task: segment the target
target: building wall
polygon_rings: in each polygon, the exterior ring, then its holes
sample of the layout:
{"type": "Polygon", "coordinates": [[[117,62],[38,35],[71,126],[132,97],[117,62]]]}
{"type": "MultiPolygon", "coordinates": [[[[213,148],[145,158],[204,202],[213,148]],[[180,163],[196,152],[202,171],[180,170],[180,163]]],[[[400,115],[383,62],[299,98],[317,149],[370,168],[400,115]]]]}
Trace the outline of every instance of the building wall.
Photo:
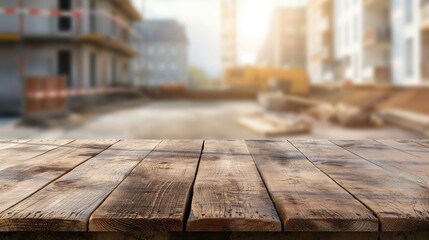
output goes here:
{"type": "Polygon", "coordinates": [[[291,7],[279,7],[274,11],[269,28],[267,39],[261,49],[258,59],[258,65],[267,67],[288,68],[294,68],[307,69],[307,60],[306,62],[307,53],[306,36],[307,32],[306,27],[306,12],[305,8],[291,7]]]}
{"type": "MultiPolygon", "coordinates": [[[[6,108],[10,108],[12,112],[19,112],[22,99],[22,76],[59,76],[58,57],[59,51],[68,50],[71,54],[71,74],[69,87],[74,89],[85,88],[94,88],[119,85],[129,85],[131,76],[130,69],[131,57],[120,50],[114,49],[103,43],[83,41],[75,41],[75,37],[79,37],[90,34],[98,34],[109,40],[114,40],[130,46],[131,42],[130,32],[123,28],[123,24],[131,26],[131,19],[110,1],[100,0],[95,0],[95,11],[109,13],[121,19],[122,25],[103,14],[86,14],[90,9],[89,0],[72,0],[72,10],[83,10],[81,18],[72,18],[71,29],[67,31],[60,31],[58,25],[58,18],[50,16],[35,16],[25,15],[23,33],[19,28],[19,19],[17,15],[0,15],[0,34],[17,34],[22,40],[11,43],[0,42],[0,102],[0,112],[6,108]],[[92,55],[96,58],[95,64],[91,65],[92,55]],[[93,25],[91,22],[91,16],[96,19],[93,25]]],[[[45,10],[55,10],[59,8],[58,1],[48,0],[24,0],[24,7],[45,10]]],[[[9,7],[18,8],[18,0],[1,0],[0,8],[9,7]]]]}
{"type": "Polygon", "coordinates": [[[356,84],[379,82],[387,82],[382,79],[378,79],[377,70],[384,70],[388,75],[388,82],[398,86],[407,85],[415,85],[421,83],[421,54],[424,48],[421,41],[420,20],[420,8],[421,4],[420,0],[385,0],[386,8],[381,8],[378,1],[373,2],[376,6],[365,6],[364,0],[335,0],[335,55],[337,68],[343,80],[351,80],[356,84]],[[382,36],[374,42],[366,43],[366,34],[374,30],[383,35],[389,35],[385,38],[382,36]]]}
{"type": "Polygon", "coordinates": [[[188,71],[187,44],[176,42],[160,42],[156,43],[150,42],[144,42],[141,46],[141,56],[140,60],[143,68],[147,74],[143,77],[146,77],[144,84],[151,86],[159,86],[165,84],[180,84],[189,85],[188,71]]]}
{"type": "Polygon", "coordinates": [[[333,21],[334,7],[333,0],[309,0],[307,12],[307,25],[308,23],[307,32],[307,63],[311,81],[316,84],[328,82],[336,81],[335,65],[334,60],[334,28],[333,21]]]}
{"type": "Polygon", "coordinates": [[[420,63],[422,49],[421,44],[420,17],[420,0],[392,0],[391,10],[392,12],[392,17],[391,22],[393,30],[392,53],[393,79],[393,83],[398,86],[407,85],[416,85],[421,83],[421,61],[420,63]]]}
{"type": "Polygon", "coordinates": [[[352,80],[356,83],[363,83],[363,78],[362,70],[363,64],[363,40],[362,42],[363,34],[363,0],[357,0],[353,1],[347,0],[335,0],[334,5],[334,11],[335,15],[334,22],[335,48],[336,70],[339,80],[352,80]]]}

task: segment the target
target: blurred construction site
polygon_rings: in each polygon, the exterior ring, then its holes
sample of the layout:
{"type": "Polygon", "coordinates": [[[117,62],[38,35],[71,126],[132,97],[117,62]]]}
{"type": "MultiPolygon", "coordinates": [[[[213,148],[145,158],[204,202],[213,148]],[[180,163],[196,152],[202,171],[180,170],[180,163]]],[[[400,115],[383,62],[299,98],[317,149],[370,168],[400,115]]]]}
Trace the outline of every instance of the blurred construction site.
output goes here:
{"type": "Polygon", "coordinates": [[[1,0],[0,5],[0,138],[212,138],[216,139],[297,138],[361,139],[370,138],[429,138],[429,0],[396,1],[392,0],[266,0],[179,0],[175,1],[139,0],[1,0]]]}

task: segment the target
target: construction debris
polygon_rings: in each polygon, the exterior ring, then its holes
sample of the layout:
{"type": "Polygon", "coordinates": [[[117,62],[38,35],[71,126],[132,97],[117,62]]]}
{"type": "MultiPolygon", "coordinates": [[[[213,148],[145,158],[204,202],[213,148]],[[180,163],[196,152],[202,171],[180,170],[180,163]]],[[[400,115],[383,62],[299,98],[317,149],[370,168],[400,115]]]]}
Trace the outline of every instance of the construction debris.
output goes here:
{"type": "Polygon", "coordinates": [[[379,114],[382,119],[387,123],[401,127],[405,129],[413,131],[424,134],[425,136],[429,137],[429,115],[421,114],[403,110],[397,109],[389,109],[387,110],[382,110],[379,114]]]}
{"type": "Polygon", "coordinates": [[[266,137],[272,137],[290,135],[303,134],[310,133],[312,129],[311,124],[304,118],[300,116],[283,114],[260,114],[258,115],[254,115],[241,118],[239,121],[241,124],[266,137]]]}
{"type": "Polygon", "coordinates": [[[258,101],[259,103],[265,110],[270,111],[281,111],[286,109],[287,99],[285,95],[282,91],[275,91],[273,92],[265,92],[259,93],[258,97],[258,101]]]}

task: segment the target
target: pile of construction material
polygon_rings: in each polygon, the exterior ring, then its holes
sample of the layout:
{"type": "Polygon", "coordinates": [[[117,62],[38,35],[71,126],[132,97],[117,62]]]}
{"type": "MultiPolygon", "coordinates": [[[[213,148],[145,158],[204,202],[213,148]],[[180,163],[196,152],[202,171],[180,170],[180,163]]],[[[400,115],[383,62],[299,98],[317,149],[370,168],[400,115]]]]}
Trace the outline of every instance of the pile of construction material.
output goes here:
{"type": "Polygon", "coordinates": [[[381,110],[379,113],[380,117],[387,123],[391,124],[410,130],[417,132],[429,137],[429,115],[416,113],[408,111],[397,109],[388,109],[386,110],[381,110]]]}
{"type": "Polygon", "coordinates": [[[258,101],[259,103],[265,110],[270,111],[282,111],[286,109],[286,107],[287,99],[285,95],[282,91],[272,91],[270,92],[262,92],[258,94],[258,101]]]}
{"type": "Polygon", "coordinates": [[[306,119],[302,116],[292,115],[288,114],[272,113],[265,113],[261,114],[253,115],[244,117],[239,120],[240,123],[250,129],[266,137],[276,137],[280,136],[289,135],[303,134],[310,133],[312,129],[311,123],[306,119]]]}
{"type": "Polygon", "coordinates": [[[265,110],[270,111],[285,111],[300,112],[303,110],[307,110],[314,107],[318,105],[318,101],[298,96],[288,95],[281,91],[272,91],[270,92],[265,92],[259,93],[258,98],[259,103],[265,110]]]}
{"type": "Polygon", "coordinates": [[[310,109],[308,112],[309,115],[324,122],[336,122],[343,126],[350,127],[366,127],[370,126],[375,127],[382,127],[383,123],[382,119],[378,115],[367,109],[354,106],[351,106],[339,103],[340,104],[322,103],[310,109]]]}

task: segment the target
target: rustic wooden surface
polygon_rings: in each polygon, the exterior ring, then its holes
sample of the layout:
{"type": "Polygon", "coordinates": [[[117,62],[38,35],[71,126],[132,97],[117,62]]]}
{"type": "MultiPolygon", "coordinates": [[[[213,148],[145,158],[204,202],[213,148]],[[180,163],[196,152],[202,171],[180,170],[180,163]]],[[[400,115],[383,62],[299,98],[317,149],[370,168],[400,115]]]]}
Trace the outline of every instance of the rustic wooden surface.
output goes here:
{"type": "Polygon", "coordinates": [[[0,239],[219,239],[429,239],[429,140],[390,140],[342,141],[316,140],[234,141],[168,140],[0,140],[0,233],[0,239]],[[275,233],[251,233],[271,231],[275,233]],[[208,232],[203,234],[194,231],[208,232]]]}
{"type": "Polygon", "coordinates": [[[425,158],[419,157],[383,144],[374,140],[370,141],[332,141],[336,144],[356,155],[392,172],[396,173],[400,176],[427,187],[429,186],[429,161],[425,158]]]}
{"type": "Polygon", "coordinates": [[[91,214],[114,189],[133,169],[138,163],[148,155],[160,141],[120,141],[100,154],[80,165],[70,172],[54,181],[49,185],[0,214],[0,230],[7,231],[87,231],[88,225],[88,220],[91,214]]]}
{"type": "Polygon", "coordinates": [[[182,231],[184,226],[186,210],[190,201],[190,195],[203,145],[203,141],[164,141],[143,161],[134,170],[126,179],[94,213],[91,218],[89,227],[90,231],[120,231],[124,232],[143,231],[182,231]]]}
{"type": "Polygon", "coordinates": [[[301,152],[321,170],[373,211],[378,218],[383,231],[429,231],[429,189],[406,179],[399,177],[395,172],[391,172],[385,169],[359,157],[352,153],[326,140],[312,141],[291,141],[301,152]]]}
{"type": "Polygon", "coordinates": [[[275,141],[248,141],[250,151],[258,167],[276,206],[278,210],[286,231],[370,231],[378,231],[378,221],[368,209],[306,159],[296,148],[286,141],[281,142],[275,141]]]}
{"type": "Polygon", "coordinates": [[[187,231],[281,231],[281,224],[275,209],[251,156],[244,141],[206,141],[201,159],[195,184],[190,216],[187,225],[187,231]]]}

